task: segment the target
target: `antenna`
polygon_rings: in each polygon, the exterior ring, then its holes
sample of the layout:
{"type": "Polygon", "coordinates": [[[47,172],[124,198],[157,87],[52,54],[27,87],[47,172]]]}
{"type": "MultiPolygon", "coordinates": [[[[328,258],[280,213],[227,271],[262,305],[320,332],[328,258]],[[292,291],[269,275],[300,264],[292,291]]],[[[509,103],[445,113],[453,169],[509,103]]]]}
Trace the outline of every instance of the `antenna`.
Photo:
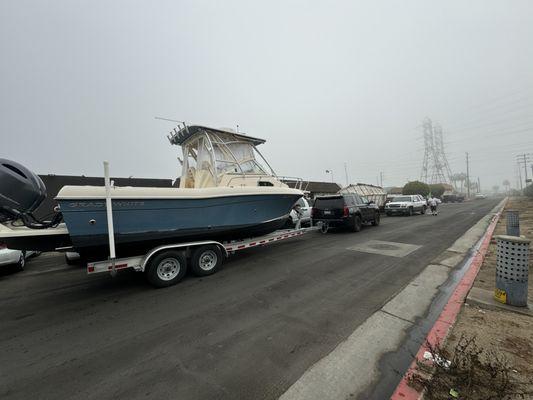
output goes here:
{"type": "Polygon", "coordinates": [[[186,124],[185,123],[184,121],[181,121],[173,119],[162,117],[155,116],[154,118],[159,120],[163,120],[173,122],[186,124]]]}

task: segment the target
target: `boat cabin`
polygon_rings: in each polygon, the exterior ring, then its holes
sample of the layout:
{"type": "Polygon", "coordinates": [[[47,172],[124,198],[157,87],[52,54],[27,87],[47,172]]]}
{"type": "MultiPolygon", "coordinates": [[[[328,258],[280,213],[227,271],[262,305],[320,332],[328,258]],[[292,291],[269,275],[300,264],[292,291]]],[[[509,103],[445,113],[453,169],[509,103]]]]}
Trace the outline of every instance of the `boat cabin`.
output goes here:
{"type": "Polygon", "coordinates": [[[188,126],[184,124],[174,129],[168,137],[171,143],[182,147],[183,155],[180,188],[201,188],[223,186],[280,186],[287,187],[278,178],[266,160],[257,149],[258,144],[266,143],[264,139],[260,139],[223,129],[217,129],[196,125],[188,126]]]}

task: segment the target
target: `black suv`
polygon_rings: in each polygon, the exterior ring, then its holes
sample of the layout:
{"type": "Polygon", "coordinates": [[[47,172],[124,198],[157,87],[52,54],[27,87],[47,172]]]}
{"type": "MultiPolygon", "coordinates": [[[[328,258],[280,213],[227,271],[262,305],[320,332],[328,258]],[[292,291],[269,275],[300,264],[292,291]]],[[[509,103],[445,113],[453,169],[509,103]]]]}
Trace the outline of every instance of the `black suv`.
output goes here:
{"type": "Polygon", "coordinates": [[[360,231],[363,223],[370,223],[375,226],[379,225],[380,221],[379,207],[364,197],[356,194],[337,194],[339,195],[324,196],[316,197],[311,216],[314,223],[321,221],[331,227],[347,227],[356,232],[360,231]]]}

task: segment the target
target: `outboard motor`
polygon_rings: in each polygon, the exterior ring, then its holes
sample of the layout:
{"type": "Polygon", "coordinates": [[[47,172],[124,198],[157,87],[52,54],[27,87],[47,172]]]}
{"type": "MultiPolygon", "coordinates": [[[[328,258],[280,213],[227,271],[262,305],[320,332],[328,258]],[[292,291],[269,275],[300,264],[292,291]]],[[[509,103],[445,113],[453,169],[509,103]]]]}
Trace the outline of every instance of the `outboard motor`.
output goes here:
{"type": "Polygon", "coordinates": [[[19,163],[5,159],[0,159],[0,222],[12,220],[21,220],[26,226],[37,229],[44,228],[55,225],[60,221],[61,217],[57,216],[50,222],[46,222],[38,221],[32,214],[43,201],[46,197],[46,188],[40,177],[19,163]]]}

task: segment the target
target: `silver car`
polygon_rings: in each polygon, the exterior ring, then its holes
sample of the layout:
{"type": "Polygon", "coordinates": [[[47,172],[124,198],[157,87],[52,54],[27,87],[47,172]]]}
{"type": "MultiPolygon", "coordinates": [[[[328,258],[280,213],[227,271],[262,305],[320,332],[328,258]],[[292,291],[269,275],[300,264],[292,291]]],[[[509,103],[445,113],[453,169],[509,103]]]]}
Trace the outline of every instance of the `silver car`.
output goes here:
{"type": "Polygon", "coordinates": [[[0,244],[0,268],[8,267],[13,266],[16,270],[21,271],[25,268],[26,258],[38,254],[37,252],[31,251],[24,252],[19,250],[8,249],[4,244],[0,244]]]}

